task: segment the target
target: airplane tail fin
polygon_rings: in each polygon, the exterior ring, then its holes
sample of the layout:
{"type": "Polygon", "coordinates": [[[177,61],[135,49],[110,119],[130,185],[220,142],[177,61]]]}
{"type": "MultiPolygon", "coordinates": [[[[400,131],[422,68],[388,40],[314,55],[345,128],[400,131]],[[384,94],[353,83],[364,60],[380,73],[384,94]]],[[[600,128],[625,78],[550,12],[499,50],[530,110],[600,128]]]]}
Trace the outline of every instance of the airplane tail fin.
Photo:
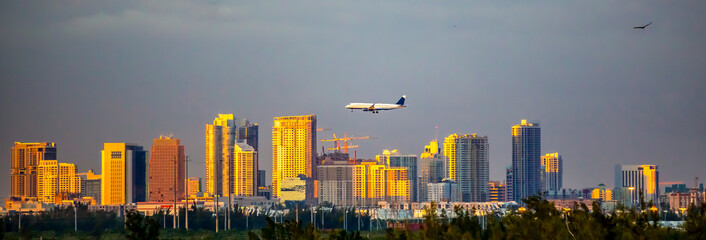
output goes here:
{"type": "Polygon", "coordinates": [[[396,104],[399,105],[404,105],[405,99],[406,99],[406,95],[403,95],[398,101],[396,104]]]}

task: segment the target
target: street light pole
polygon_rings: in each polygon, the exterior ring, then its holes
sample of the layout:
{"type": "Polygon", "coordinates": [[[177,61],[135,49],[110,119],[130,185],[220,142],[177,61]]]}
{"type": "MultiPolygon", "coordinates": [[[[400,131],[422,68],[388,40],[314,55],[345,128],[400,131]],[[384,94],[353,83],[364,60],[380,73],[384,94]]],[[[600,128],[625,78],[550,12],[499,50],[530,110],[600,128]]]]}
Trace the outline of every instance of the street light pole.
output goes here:
{"type": "Polygon", "coordinates": [[[75,232],[77,232],[77,212],[76,205],[76,201],[73,202],[74,207],[73,207],[75,215],[74,218],[75,216],[75,232]]]}
{"type": "Polygon", "coordinates": [[[174,170],[174,185],[173,189],[174,195],[174,206],[175,210],[173,214],[173,228],[175,229],[177,228],[176,224],[177,220],[177,214],[178,210],[177,205],[177,187],[178,163],[176,155],[174,158],[174,165],[175,163],[174,170]]]}
{"type": "Polygon", "coordinates": [[[188,205],[189,203],[188,199],[189,195],[189,189],[188,191],[189,186],[188,181],[188,165],[189,159],[188,161],[188,156],[186,156],[185,163],[185,194],[185,228],[188,232],[188,213],[189,209],[188,205]]]}

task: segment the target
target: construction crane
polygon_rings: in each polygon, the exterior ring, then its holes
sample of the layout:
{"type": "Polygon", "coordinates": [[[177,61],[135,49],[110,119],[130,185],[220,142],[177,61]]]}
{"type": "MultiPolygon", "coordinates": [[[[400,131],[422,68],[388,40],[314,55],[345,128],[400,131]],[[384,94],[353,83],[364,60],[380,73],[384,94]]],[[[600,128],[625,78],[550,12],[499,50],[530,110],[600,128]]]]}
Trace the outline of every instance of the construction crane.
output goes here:
{"type": "Polygon", "coordinates": [[[333,129],[330,128],[318,128],[316,129],[317,133],[319,131],[328,131],[333,129]]]}
{"type": "Polygon", "coordinates": [[[322,139],[321,142],[334,142],[336,143],[336,147],[328,148],[329,152],[331,150],[339,150],[343,149],[344,153],[348,153],[348,149],[351,148],[356,148],[360,146],[356,145],[348,145],[348,141],[355,140],[376,139],[373,137],[368,136],[360,137],[349,137],[347,136],[347,132],[344,132],[344,136],[345,137],[341,138],[336,137],[336,134],[333,134],[333,138],[331,139],[322,139]],[[343,146],[341,146],[340,141],[343,141],[343,146]]]}

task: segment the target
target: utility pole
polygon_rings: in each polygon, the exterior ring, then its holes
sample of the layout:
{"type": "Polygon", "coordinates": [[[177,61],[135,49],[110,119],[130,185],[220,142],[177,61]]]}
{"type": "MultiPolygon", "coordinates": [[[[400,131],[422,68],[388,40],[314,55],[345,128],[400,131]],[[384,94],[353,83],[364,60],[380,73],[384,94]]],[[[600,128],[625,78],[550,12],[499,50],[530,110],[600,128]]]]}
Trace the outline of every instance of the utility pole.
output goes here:
{"type": "MultiPolygon", "coordinates": [[[[216,233],[217,233],[219,229],[218,220],[219,216],[218,215],[218,194],[215,194],[215,198],[214,205],[216,219],[215,224],[216,222],[216,233]]],[[[217,190],[217,187],[216,188],[217,190]]]]}
{"type": "Polygon", "coordinates": [[[321,216],[322,230],[325,228],[324,223],[324,210],[322,206],[321,209],[321,216]]]}
{"type": "Polygon", "coordinates": [[[214,176],[214,185],[215,193],[214,198],[215,196],[214,206],[216,219],[215,224],[216,222],[216,233],[217,233],[219,229],[218,218],[219,220],[218,211],[218,188],[219,184],[217,180],[218,180],[218,175],[220,172],[220,164],[217,160],[216,163],[216,173],[214,176]]]}
{"type": "Polygon", "coordinates": [[[344,230],[347,231],[347,208],[348,207],[344,206],[344,230]]]}
{"type": "Polygon", "coordinates": [[[174,170],[174,185],[173,189],[174,195],[174,206],[175,210],[173,214],[173,228],[175,229],[177,228],[176,224],[177,220],[177,214],[178,210],[177,205],[177,189],[178,161],[176,155],[174,158],[174,165],[175,163],[174,170]]]}
{"type": "Polygon", "coordinates": [[[227,229],[230,230],[231,230],[231,223],[232,219],[231,218],[232,204],[232,200],[230,191],[229,190],[228,204],[227,225],[228,223],[227,229]]]}
{"type": "Polygon", "coordinates": [[[188,165],[189,159],[188,161],[188,156],[187,154],[185,161],[185,194],[185,220],[185,228],[188,232],[188,214],[189,208],[188,203],[189,203],[188,199],[189,195],[188,184],[188,165]]]}
{"type": "Polygon", "coordinates": [[[77,213],[76,202],[75,199],[73,203],[74,207],[74,212],[75,214],[74,213],[75,221],[75,232],[77,232],[77,213]]]}

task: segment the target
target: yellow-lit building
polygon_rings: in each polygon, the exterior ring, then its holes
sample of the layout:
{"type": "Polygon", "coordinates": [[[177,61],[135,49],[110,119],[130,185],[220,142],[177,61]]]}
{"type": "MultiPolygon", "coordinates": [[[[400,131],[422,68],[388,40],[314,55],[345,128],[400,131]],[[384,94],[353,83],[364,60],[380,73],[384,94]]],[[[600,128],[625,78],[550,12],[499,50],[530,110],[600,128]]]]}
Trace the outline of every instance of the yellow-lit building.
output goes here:
{"type": "Polygon", "coordinates": [[[206,187],[205,192],[211,195],[227,196],[228,191],[223,191],[229,189],[227,180],[230,176],[229,172],[230,168],[230,164],[233,160],[233,148],[236,138],[236,127],[234,124],[234,119],[233,114],[220,114],[214,119],[213,124],[205,124],[205,176],[206,187]]]}
{"type": "Polygon", "coordinates": [[[659,203],[659,173],[657,165],[628,165],[618,164],[615,168],[615,188],[620,190],[620,197],[616,196],[615,198],[618,199],[628,206],[634,206],[634,204],[639,203],[639,198],[641,194],[644,196],[644,201],[647,202],[651,201],[654,203],[659,203]]]}
{"type": "Polygon", "coordinates": [[[191,177],[187,179],[188,192],[188,196],[193,196],[200,192],[201,192],[201,178],[195,177],[191,177]]]}
{"type": "Polygon", "coordinates": [[[367,205],[371,206],[376,204],[380,201],[387,201],[393,203],[409,202],[411,194],[410,192],[409,181],[407,178],[407,169],[403,167],[390,167],[370,161],[364,161],[359,164],[353,166],[353,202],[357,205],[367,205]]]}
{"type": "Polygon", "coordinates": [[[504,182],[500,181],[491,181],[488,183],[489,193],[489,199],[487,199],[491,202],[505,202],[506,200],[506,186],[504,182]]]}
{"type": "Polygon", "coordinates": [[[544,171],[545,187],[544,191],[552,191],[557,192],[562,189],[563,181],[563,161],[561,156],[557,153],[548,153],[541,157],[541,166],[544,166],[544,171]]]}
{"type": "Polygon", "coordinates": [[[445,138],[443,148],[443,154],[447,161],[447,177],[453,180],[456,181],[456,163],[457,157],[455,143],[456,139],[460,136],[456,134],[452,134],[445,138]]]}
{"type": "Polygon", "coordinates": [[[608,201],[612,201],[613,199],[612,189],[608,188],[603,184],[602,183],[598,185],[598,187],[593,189],[591,193],[591,199],[593,200],[608,201]]]}
{"type": "Polygon", "coordinates": [[[58,175],[58,165],[56,160],[43,160],[42,162],[41,160],[37,169],[38,184],[37,188],[38,192],[38,201],[46,203],[54,202],[55,196],[58,190],[58,183],[57,179],[58,175]]]}
{"type": "Polygon", "coordinates": [[[22,198],[23,199],[29,197],[38,197],[38,167],[41,161],[46,160],[56,160],[57,152],[55,143],[43,142],[31,143],[15,142],[13,147],[11,149],[11,164],[10,168],[11,190],[10,197],[22,198]]]}
{"type": "Polygon", "coordinates": [[[232,182],[232,188],[231,192],[236,196],[242,197],[247,196],[257,196],[257,184],[255,180],[257,172],[257,163],[258,155],[252,146],[250,146],[245,143],[238,143],[235,144],[233,157],[232,170],[233,176],[231,180],[232,182]]]}
{"type": "Polygon", "coordinates": [[[294,116],[278,117],[274,118],[274,124],[272,134],[272,155],[273,159],[272,188],[272,197],[280,197],[281,183],[286,178],[294,178],[303,175],[309,178],[316,179],[316,168],[317,164],[316,159],[316,115],[305,115],[303,116],[294,116]]]}
{"type": "Polygon", "coordinates": [[[102,162],[101,201],[101,205],[112,205],[142,202],[146,201],[146,183],[147,179],[146,152],[142,147],[134,144],[120,143],[104,143],[104,148],[101,152],[102,162]]]}
{"type": "Polygon", "coordinates": [[[74,164],[64,163],[59,163],[55,160],[42,160],[38,167],[38,201],[46,203],[54,203],[56,198],[57,194],[61,193],[66,194],[76,194],[80,193],[81,187],[81,180],[76,174],[76,169],[74,164]]]}
{"type": "Polygon", "coordinates": [[[474,133],[465,135],[451,134],[445,139],[444,146],[444,155],[448,160],[447,166],[449,178],[456,182],[456,200],[463,202],[484,202],[488,201],[489,163],[489,145],[487,136],[480,136],[474,133]]]}
{"type": "Polygon", "coordinates": [[[391,203],[396,202],[409,202],[411,194],[410,181],[407,177],[407,168],[401,167],[389,167],[385,169],[385,183],[386,201],[391,203]]]}

